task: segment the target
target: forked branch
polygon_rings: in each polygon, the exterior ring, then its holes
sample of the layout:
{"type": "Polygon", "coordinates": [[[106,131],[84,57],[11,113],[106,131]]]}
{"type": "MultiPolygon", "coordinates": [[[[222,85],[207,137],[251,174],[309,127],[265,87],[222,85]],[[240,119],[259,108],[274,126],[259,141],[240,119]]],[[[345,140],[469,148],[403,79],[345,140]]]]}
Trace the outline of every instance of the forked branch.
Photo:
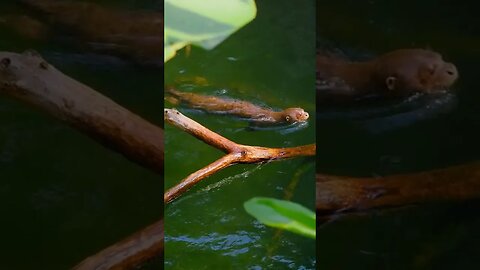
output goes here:
{"type": "Polygon", "coordinates": [[[178,197],[197,183],[209,176],[225,168],[235,164],[244,163],[257,163],[303,156],[314,156],[316,151],[316,144],[311,144],[302,146],[286,148],[271,148],[238,144],[212,131],[182,114],[178,111],[174,109],[164,109],[164,118],[167,122],[212,146],[223,151],[226,155],[212,163],[188,176],[178,184],[164,193],[164,202],[167,203],[178,197]]]}

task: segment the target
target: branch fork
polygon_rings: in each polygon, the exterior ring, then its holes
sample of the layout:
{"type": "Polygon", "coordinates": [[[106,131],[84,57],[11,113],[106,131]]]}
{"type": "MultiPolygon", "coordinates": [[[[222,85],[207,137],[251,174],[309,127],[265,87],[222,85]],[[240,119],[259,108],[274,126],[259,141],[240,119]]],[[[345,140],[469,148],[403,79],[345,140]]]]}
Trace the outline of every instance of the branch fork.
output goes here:
{"type": "Polygon", "coordinates": [[[212,146],[226,153],[224,156],[201,169],[193,173],[188,176],[178,184],[165,192],[164,197],[164,203],[168,203],[178,197],[199,182],[209,176],[227,167],[241,163],[245,164],[260,163],[274,160],[278,160],[303,156],[314,156],[316,151],[316,144],[311,144],[302,146],[286,148],[271,148],[238,144],[212,131],[182,114],[177,109],[164,109],[164,118],[166,122],[186,132],[212,146]]]}

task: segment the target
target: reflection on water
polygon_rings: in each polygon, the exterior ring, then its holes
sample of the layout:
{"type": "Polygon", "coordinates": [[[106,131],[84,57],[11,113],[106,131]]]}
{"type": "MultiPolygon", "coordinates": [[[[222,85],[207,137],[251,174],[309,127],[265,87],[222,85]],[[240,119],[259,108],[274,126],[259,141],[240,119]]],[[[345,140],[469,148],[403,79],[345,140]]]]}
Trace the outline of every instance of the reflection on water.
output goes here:
{"type": "Polygon", "coordinates": [[[175,244],[182,243],[186,244],[200,250],[205,249],[215,251],[219,251],[221,255],[235,257],[235,256],[248,252],[250,247],[255,246],[255,242],[260,238],[257,234],[253,233],[243,232],[241,231],[236,234],[221,235],[217,233],[213,233],[208,235],[204,235],[197,238],[190,237],[185,235],[179,236],[169,236],[165,237],[165,241],[171,242],[171,244],[175,244]]]}
{"type": "Polygon", "coordinates": [[[360,126],[372,133],[381,133],[407,127],[440,117],[444,114],[451,113],[455,108],[457,104],[457,99],[456,95],[449,93],[442,93],[438,95],[426,95],[422,97],[408,98],[407,102],[411,109],[409,110],[397,112],[392,112],[391,115],[377,117],[369,120],[365,120],[360,123],[360,126]]]}
{"type": "Polygon", "coordinates": [[[426,94],[418,93],[403,99],[396,101],[390,101],[360,106],[352,106],[336,108],[317,109],[317,120],[321,124],[327,122],[337,122],[341,121],[346,122],[359,129],[372,134],[381,134],[387,132],[409,127],[415,125],[421,124],[426,121],[435,119],[449,113],[453,112],[458,103],[458,99],[455,93],[447,92],[441,92],[434,94],[426,94]]]}

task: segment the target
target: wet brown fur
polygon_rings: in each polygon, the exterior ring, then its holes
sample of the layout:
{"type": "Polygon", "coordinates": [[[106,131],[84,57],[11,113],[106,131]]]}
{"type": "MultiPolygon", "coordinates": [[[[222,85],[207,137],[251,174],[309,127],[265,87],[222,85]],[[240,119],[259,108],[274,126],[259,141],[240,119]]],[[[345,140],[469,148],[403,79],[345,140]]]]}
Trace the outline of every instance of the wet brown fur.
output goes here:
{"type": "Polygon", "coordinates": [[[379,56],[368,61],[360,62],[352,62],[327,55],[317,54],[317,78],[323,85],[317,86],[317,94],[328,96],[338,96],[339,98],[350,99],[368,95],[391,96],[404,96],[416,92],[432,93],[441,90],[445,90],[452,86],[458,77],[458,72],[456,66],[450,62],[445,62],[440,54],[430,50],[420,49],[400,49],[379,56]],[[328,91],[322,91],[322,87],[328,91]]]}
{"type": "Polygon", "coordinates": [[[245,118],[255,122],[266,123],[288,123],[303,122],[307,121],[309,114],[301,108],[288,108],[282,111],[273,111],[242,100],[228,99],[218,97],[178,91],[171,87],[166,87],[166,93],[170,96],[166,98],[172,103],[176,105],[183,104],[189,107],[210,112],[230,114],[245,118]]]}

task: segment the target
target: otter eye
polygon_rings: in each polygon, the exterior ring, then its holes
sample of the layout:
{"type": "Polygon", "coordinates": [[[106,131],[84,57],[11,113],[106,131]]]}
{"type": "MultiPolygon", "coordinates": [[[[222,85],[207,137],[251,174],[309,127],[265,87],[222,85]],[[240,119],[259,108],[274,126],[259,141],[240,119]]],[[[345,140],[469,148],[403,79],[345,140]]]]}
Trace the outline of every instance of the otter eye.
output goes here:
{"type": "Polygon", "coordinates": [[[396,85],[395,85],[397,81],[397,78],[393,76],[390,76],[386,78],[386,83],[388,91],[389,90],[395,90],[396,85]]]}
{"type": "Polygon", "coordinates": [[[286,121],[289,122],[291,118],[291,117],[287,115],[285,118],[286,121]]]}

